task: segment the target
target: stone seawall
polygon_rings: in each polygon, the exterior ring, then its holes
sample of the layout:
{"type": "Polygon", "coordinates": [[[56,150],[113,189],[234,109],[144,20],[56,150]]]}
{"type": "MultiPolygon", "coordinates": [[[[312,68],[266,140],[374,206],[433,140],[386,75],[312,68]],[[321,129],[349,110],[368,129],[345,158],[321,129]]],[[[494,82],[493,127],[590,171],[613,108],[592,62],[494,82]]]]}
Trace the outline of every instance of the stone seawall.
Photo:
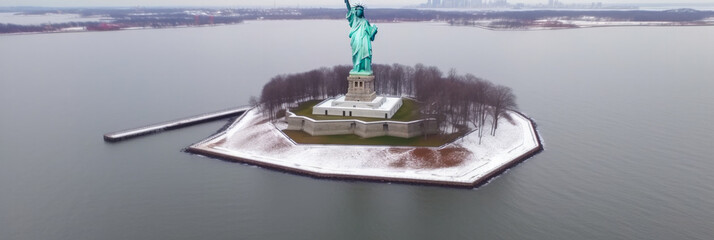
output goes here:
{"type": "Polygon", "coordinates": [[[391,121],[386,120],[384,121],[366,122],[359,120],[315,120],[311,118],[303,116],[298,116],[287,110],[285,119],[288,124],[287,130],[300,130],[314,136],[329,135],[335,135],[354,134],[364,138],[383,136],[392,136],[404,138],[409,138],[419,136],[426,134],[433,134],[438,133],[437,123],[435,119],[425,119],[407,122],[391,121]]]}

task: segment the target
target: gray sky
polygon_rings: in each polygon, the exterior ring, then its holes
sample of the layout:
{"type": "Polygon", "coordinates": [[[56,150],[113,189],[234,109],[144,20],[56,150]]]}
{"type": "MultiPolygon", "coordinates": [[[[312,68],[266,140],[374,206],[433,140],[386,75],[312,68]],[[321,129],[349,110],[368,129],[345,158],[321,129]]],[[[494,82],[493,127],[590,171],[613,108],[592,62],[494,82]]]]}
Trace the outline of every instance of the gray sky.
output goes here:
{"type": "MultiPolygon", "coordinates": [[[[0,6],[37,6],[60,7],[67,7],[88,6],[90,7],[101,6],[205,6],[255,7],[270,7],[274,6],[285,7],[311,7],[315,6],[324,7],[340,7],[344,4],[344,0],[0,0],[0,6]]],[[[559,0],[564,3],[589,3],[593,2],[614,3],[712,3],[712,0],[559,0]]],[[[408,5],[415,5],[426,2],[428,0],[353,0],[353,3],[361,2],[367,6],[378,7],[396,7],[408,5]]],[[[549,0],[509,0],[510,3],[524,3],[528,4],[541,3],[547,3],[549,0]]]]}

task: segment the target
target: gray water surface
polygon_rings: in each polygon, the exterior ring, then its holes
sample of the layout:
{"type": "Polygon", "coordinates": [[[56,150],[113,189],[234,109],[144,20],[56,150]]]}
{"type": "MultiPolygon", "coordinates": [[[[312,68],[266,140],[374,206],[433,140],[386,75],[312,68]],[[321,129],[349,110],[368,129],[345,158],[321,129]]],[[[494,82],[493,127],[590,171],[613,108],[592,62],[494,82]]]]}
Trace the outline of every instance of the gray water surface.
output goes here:
{"type": "Polygon", "coordinates": [[[374,45],[374,63],[432,64],[446,71],[451,68],[512,87],[521,110],[536,120],[546,150],[480,188],[470,190],[399,184],[322,180],[187,154],[181,149],[212,134],[226,122],[220,121],[113,144],[103,142],[103,133],[246,104],[251,95],[258,96],[262,86],[274,75],[350,63],[346,21],[254,21],[228,26],[105,32],[0,36],[0,239],[475,239],[710,239],[714,234],[714,144],[713,108],[714,98],[714,27],[672,27],[606,28],[548,31],[493,31],[431,23],[383,23],[374,45]]]}

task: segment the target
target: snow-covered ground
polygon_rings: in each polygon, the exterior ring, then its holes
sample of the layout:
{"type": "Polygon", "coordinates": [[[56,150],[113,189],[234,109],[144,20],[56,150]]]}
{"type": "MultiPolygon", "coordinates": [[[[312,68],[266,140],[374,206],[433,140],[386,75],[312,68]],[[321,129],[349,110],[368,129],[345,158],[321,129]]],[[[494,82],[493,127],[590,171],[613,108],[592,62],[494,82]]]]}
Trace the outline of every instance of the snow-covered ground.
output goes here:
{"type": "Polygon", "coordinates": [[[365,179],[446,184],[465,186],[478,185],[512,163],[530,155],[541,148],[534,128],[529,120],[517,113],[510,112],[513,122],[502,120],[497,131],[496,137],[490,136],[487,129],[480,145],[477,133],[473,132],[454,142],[438,148],[410,147],[296,144],[280,131],[288,126],[282,120],[272,124],[258,110],[252,109],[239,118],[225,131],[190,147],[190,151],[206,155],[219,157],[324,177],[365,179]]]}

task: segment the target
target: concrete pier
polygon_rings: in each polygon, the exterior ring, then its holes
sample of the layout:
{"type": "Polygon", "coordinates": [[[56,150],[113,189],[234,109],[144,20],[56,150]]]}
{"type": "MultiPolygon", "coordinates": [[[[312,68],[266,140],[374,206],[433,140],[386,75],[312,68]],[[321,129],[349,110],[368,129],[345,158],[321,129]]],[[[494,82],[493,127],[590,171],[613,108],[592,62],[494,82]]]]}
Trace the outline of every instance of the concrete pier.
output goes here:
{"type": "Polygon", "coordinates": [[[168,130],[176,129],[196,124],[224,118],[239,115],[252,108],[249,106],[240,106],[242,107],[233,108],[214,112],[206,113],[185,118],[161,123],[154,124],[147,126],[136,128],[115,132],[104,134],[104,140],[110,142],[116,142],[131,138],[150,134],[168,130]]]}

